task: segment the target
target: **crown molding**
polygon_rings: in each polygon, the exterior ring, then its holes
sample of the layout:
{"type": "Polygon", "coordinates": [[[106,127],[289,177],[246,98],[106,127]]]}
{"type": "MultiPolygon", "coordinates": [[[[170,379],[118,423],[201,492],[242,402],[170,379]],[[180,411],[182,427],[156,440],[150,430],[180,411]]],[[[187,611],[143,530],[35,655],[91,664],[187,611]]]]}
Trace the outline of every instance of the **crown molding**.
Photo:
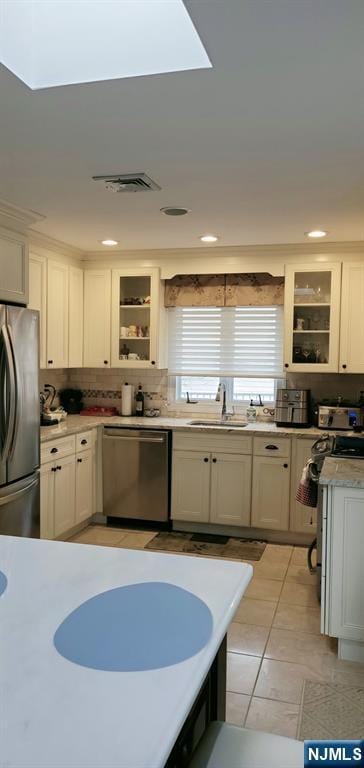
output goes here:
{"type": "Polygon", "coordinates": [[[22,208],[3,199],[0,199],[0,222],[2,226],[7,227],[13,230],[24,232],[26,230],[33,224],[45,218],[42,214],[31,210],[22,208]]]}
{"type": "Polygon", "coordinates": [[[312,255],[310,256],[346,254],[360,254],[364,256],[364,239],[363,241],[330,242],[320,243],[312,242],[292,244],[287,243],[277,244],[242,245],[236,246],[205,246],[189,248],[127,250],[113,249],[106,254],[105,250],[89,251],[84,252],[84,260],[101,260],[106,259],[110,261],[153,260],[184,258],[182,259],[201,258],[217,259],[223,257],[230,257],[234,258],[259,256],[266,257],[276,256],[280,257],[312,255]]]}
{"type": "Polygon", "coordinates": [[[49,253],[49,252],[54,253],[60,256],[66,256],[79,261],[83,260],[85,256],[85,252],[83,250],[52,237],[44,234],[33,229],[29,229],[28,233],[29,235],[29,246],[32,248],[49,253]]]}

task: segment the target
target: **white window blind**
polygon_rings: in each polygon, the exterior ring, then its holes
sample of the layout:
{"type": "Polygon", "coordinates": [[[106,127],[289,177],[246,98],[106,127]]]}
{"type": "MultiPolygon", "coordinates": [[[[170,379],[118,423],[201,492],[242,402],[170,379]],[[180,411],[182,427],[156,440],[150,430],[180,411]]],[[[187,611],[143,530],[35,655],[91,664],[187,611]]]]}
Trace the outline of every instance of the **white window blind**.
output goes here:
{"type": "Polygon", "coordinates": [[[266,377],[281,377],[283,370],[283,309],[279,306],[271,307],[194,307],[181,307],[169,309],[169,358],[168,363],[169,373],[173,375],[204,375],[266,377]]]}

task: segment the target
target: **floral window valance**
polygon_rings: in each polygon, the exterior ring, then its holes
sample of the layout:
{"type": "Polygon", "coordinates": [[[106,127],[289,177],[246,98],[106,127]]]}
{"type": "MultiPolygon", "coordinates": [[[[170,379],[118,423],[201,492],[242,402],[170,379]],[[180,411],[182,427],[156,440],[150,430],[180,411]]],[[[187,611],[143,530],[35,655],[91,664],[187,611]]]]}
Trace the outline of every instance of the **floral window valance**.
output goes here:
{"type": "Polygon", "coordinates": [[[284,277],[276,277],[266,273],[240,273],[242,274],[212,275],[179,275],[165,282],[165,307],[222,306],[230,307],[239,306],[268,306],[283,305],[284,299],[284,277]]]}

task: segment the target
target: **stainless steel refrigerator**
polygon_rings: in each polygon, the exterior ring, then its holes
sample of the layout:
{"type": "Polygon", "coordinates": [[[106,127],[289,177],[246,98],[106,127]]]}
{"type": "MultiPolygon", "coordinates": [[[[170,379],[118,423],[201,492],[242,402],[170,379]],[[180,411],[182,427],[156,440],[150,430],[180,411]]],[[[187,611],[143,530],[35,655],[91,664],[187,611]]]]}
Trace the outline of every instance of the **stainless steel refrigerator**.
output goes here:
{"type": "Polygon", "coordinates": [[[40,536],[40,490],[39,481],[40,447],[39,372],[39,317],[38,312],[19,307],[0,304],[0,534],[36,537],[40,536]]]}

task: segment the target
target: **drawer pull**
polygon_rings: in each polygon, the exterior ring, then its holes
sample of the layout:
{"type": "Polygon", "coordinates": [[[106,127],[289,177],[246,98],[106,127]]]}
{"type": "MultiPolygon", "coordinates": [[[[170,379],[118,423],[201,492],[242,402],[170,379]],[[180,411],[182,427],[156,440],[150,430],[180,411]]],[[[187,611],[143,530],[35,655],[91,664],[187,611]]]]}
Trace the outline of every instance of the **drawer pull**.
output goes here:
{"type": "Polygon", "coordinates": [[[51,470],[52,472],[56,472],[57,471],[57,467],[52,467],[51,470]]]}
{"type": "Polygon", "coordinates": [[[216,460],[218,459],[214,458],[212,459],[213,463],[216,463],[218,461],[216,460]]]}
{"type": "Polygon", "coordinates": [[[58,448],[54,447],[53,447],[50,452],[52,454],[54,454],[58,452],[58,448]]]}
{"type": "Polygon", "coordinates": [[[62,466],[57,466],[56,469],[58,470],[62,470],[62,466]]]}
{"type": "Polygon", "coordinates": [[[209,461],[208,457],[205,457],[204,460],[204,462],[208,462],[209,461]]]}
{"type": "Polygon", "coordinates": [[[288,468],[288,464],[286,463],[284,463],[283,466],[284,468],[288,468]]]}
{"type": "Polygon", "coordinates": [[[78,463],[82,463],[83,459],[82,461],[82,458],[78,458],[77,461],[78,463]]]}
{"type": "Polygon", "coordinates": [[[271,444],[269,444],[265,446],[265,449],[270,450],[279,450],[279,447],[277,445],[271,444]]]}
{"type": "Polygon", "coordinates": [[[88,443],[87,439],[82,439],[81,441],[81,445],[87,445],[87,441],[88,443]]]}

